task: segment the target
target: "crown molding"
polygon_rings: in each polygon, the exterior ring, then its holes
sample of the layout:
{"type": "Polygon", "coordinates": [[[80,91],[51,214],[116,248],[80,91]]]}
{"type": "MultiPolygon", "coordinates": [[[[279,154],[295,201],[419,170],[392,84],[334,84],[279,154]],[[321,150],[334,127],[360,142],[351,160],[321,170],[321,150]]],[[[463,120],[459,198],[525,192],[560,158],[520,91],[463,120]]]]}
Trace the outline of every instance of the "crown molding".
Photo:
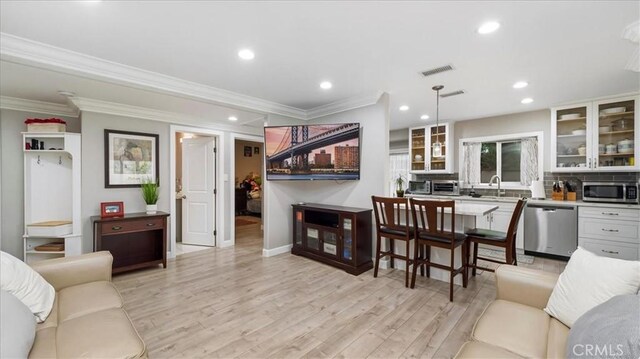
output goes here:
{"type": "Polygon", "coordinates": [[[337,101],[324,105],[319,106],[306,111],[306,119],[309,120],[342,112],[354,109],[376,104],[382,95],[383,91],[377,91],[377,92],[353,97],[337,101]]]}
{"type": "Polygon", "coordinates": [[[68,100],[82,112],[88,112],[105,114],[163,122],[174,124],[182,124],[200,127],[205,127],[223,130],[232,132],[250,134],[262,134],[262,128],[245,126],[243,124],[252,122],[254,120],[249,120],[234,126],[212,122],[211,119],[190,116],[179,113],[165,111],[129,105],[86,98],[78,97],[70,97],[68,100]]]}
{"type": "Polygon", "coordinates": [[[41,101],[31,100],[24,99],[4,96],[0,96],[0,108],[5,109],[27,112],[31,112],[43,114],[52,115],[71,117],[78,117],[79,115],[78,111],[66,105],[41,101]]]}
{"type": "Polygon", "coordinates": [[[27,39],[4,33],[0,33],[0,59],[11,62],[33,66],[126,86],[180,96],[207,102],[265,113],[272,113],[299,119],[306,119],[306,111],[289,106],[217,88],[183,80],[173,77],[121,64],[27,39]]]}

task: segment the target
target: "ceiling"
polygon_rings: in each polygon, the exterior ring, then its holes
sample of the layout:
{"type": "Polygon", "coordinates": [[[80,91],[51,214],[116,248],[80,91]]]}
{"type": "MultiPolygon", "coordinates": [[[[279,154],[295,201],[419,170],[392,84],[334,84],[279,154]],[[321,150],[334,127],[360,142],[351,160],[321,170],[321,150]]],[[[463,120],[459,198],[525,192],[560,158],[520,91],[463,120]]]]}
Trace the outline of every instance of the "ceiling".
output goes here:
{"type": "MultiPolygon", "coordinates": [[[[211,1],[171,2],[101,1],[0,1],[0,31],[117,63],[220,89],[234,92],[302,110],[307,110],[370,93],[389,92],[391,101],[391,130],[426,123],[418,118],[425,113],[435,120],[435,95],[431,89],[432,85],[443,84],[446,92],[463,89],[466,94],[441,100],[441,118],[454,121],[544,108],[561,103],[640,90],[640,74],[623,69],[638,45],[621,38],[622,29],[640,18],[640,1],[578,1],[362,2],[358,1],[326,2],[215,2],[211,1]],[[479,35],[476,28],[486,20],[497,20],[502,26],[496,33],[479,35]],[[421,77],[418,72],[451,63],[455,70],[426,78],[421,77]],[[250,48],[257,54],[253,61],[241,61],[236,54],[242,48],[250,48]],[[526,89],[515,90],[510,86],[519,79],[530,83],[526,89]],[[325,79],[334,83],[331,90],[320,90],[319,83],[325,79]],[[524,105],[519,102],[524,97],[533,97],[534,103],[524,105]],[[411,108],[401,113],[397,107],[404,104],[411,108]]],[[[229,114],[229,108],[198,99],[171,95],[149,89],[136,89],[65,72],[13,63],[2,59],[0,86],[1,95],[64,103],[57,90],[74,91],[78,96],[204,116],[211,110],[223,121],[229,114]]],[[[261,112],[235,110],[248,122],[261,118],[261,112]]]]}

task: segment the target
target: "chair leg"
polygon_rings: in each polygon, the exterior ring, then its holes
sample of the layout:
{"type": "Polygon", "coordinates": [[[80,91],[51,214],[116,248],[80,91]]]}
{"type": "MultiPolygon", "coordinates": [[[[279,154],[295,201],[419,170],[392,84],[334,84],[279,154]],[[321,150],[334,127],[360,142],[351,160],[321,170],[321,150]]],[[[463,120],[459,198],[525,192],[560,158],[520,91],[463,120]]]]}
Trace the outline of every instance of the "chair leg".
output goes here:
{"type": "MultiPolygon", "coordinates": [[[[395,254],[394,245],[395,241],[393,240],[395,239],[389,238],[389,248],[391,253],[394,254],[395,254]]],[[[392,256],[390,256],[390,266],[391,268],[395,268],[394,265],[394,257],[392,256]]]]}
{"type": "Polygon", "coordinates": [[[381,237],[378,233],[377,238],[377,240],[376,255],[374,267],[374,277],[375,279],[378,275],[379,264],[381,249],[381,237]]]}
{"type": "Polygon", "coordinates": [[[415,285],[417,273],[417,268],[420,261],[421,260],[419,252],[423,251],[422,250],[422,246],[418,243],[417,239],[414,248],[414,259],[412,271],[412,276],[410,288],[415,288],[415,285]]]}
{"type": "Polygon", "coordinates": [[[479,243],[475,242],[472,244],[474,245],[473,252],[473,263],[472,276],[476,276],[477,261],[478,255],[478,244],[479,243]]]}
{"type": "Polygon", "coordinates": [[[451,252],[450,259],[450,286],[449,297],[451,303],[453,300],[454,281],[455,261],[455,248],[452,248],[450,252],[451,252]]]}
{"type": "Polygon", "coordinates": [[[515,246],[515,239],[514,242],[512,250],[513,261],[513,265],[517,266],[517,252],[515,246]]]}
{"type": "Polygon", "coordinates": [[[462,266],[463,284],[463,288],[467,288],[468,282],[468,263],[467,244],[466,240],[461,247],[462,258],[461,259],[462,266]]]}
{"type": "Polygon", "coordinates": [[[415,262],[414,262],[409,258],[411,258],[410,251],[410,240],[409,240],[407,241],[406,242],[406,261],[405,276],[405,287],[409,287],[409,272],[411,264],[413,263],[413,267],[415,268],[415,262]]]}
{"type": "Polygon", "coordinates": [[[425,258],[426,274],[427,278],[430,278],[430,273],[431,253],[431,246],[427,245],[425,247],[425,258]]]}
{"type": "MultiPolygon", "coordinates": [[[[424,251],[425,251],[423,246],[416,243],[416,246],[419,247],[419,257],[421,260],[424,259],[424,251]]],[[[426,264],[422,263],[420,265],[420,273],[423,278],[425,275],[425,265],[426,264]]],[[[414,262],[414,266],[415,264],[417,262],[414,262]]]]}
{"type": "Polygon", "coordinates": [[[513,264],[513,256],[512,249],[510,248],[505,248],[505,257],[506,261],[505,262],[510,265],[513,264]]]}

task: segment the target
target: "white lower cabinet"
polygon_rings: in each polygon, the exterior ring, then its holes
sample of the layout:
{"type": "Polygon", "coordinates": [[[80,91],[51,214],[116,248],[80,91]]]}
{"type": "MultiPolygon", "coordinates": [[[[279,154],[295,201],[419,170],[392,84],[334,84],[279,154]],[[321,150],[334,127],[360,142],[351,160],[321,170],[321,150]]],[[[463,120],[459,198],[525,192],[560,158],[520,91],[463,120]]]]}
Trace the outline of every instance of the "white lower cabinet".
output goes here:
{"type": "Polygon", "coordinates": [[[630,260],[640,260],[640,210],[634,209],[613,208],[603,207],[592,208],[586,207],[579,207],[578,234],[579,237],[578,242],[580,246],[596,254],[609,257],[630,260]]]}

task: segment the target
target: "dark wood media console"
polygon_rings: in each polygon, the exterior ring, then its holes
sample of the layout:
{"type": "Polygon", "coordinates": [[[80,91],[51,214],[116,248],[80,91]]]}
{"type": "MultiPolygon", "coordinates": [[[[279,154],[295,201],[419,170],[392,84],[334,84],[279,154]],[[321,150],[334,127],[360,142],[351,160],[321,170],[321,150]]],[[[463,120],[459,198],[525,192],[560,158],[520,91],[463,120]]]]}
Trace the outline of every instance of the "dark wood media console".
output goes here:
{"type": "Polygon", "coordinates": [[[351,274],[358,275],[373,268],[372,255],[372,209],[367,209],[318,204],[293,204],[293,242],[292,253],[319,261],[344,270],[351,274]]]}
{"type": "Polygon", "coordinates": [[[91,217],[94,233],[94,245],[95,251],[105,250],[110,251],[113,257],[113,274],[161,264],[166,268],[167,237],[167,223],[168,213],[158,212],[156,214],[136,213],[126,214],[122,217],[104,218],[97,216],[91,217]]]}

